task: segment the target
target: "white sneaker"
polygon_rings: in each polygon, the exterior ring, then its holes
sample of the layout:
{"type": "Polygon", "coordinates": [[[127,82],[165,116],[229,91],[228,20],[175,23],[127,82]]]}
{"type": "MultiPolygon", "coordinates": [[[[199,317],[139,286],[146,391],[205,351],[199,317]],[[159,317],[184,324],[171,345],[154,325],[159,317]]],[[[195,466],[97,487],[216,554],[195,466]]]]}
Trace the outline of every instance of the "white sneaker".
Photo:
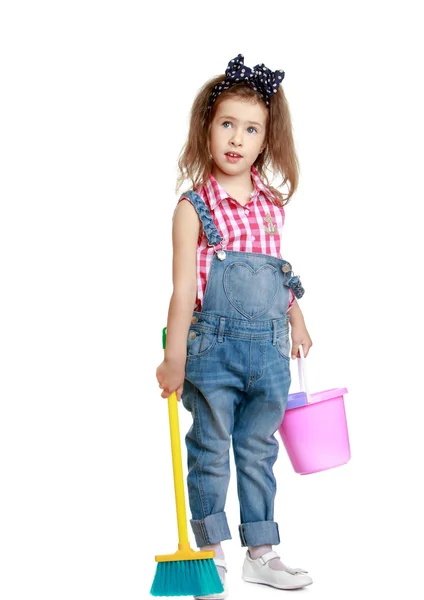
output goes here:
{"type": "Polygon", "coordinates": [[[202,596],[196,596],[194,600],[223,600],[228,597],[228,590],[225,579],[225,576],[227,572],[227,565],[226,561],[222,559],[214,558],[215,566],[224,568],[224,579],[223,583],[224,591],[221,593],[202,596]]]}
{"type": "Polygon", "coordinates": [[[252,559],[247,551],[243,566],[242,579],[247,582],[263,584],[271,586],[279,589],[290,590],[304,587],[313,583],[312,579],[306,573],[303,569],[286,567],[287,570],[281,571],[271,569],[268,563],[274,558],[280,558],[275,551],[271,551],[256,559],[252,559]]]}

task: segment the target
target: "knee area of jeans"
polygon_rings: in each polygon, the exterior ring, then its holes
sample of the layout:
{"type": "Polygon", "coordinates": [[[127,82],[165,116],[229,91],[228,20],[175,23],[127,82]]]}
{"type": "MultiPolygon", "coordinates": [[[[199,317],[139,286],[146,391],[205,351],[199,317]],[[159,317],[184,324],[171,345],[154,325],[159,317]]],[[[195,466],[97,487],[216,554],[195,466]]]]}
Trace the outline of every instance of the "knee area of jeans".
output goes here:
{"type": "Polygon", "coordinates": [[[249,450],[235,451],[235,459],[236,465],[240,470],[240,468],[246,473],[254,473],[259,471],[263,471],[268,463],[274,463],[274,462],[278,455],[278,446],[270,446],[267,448],[263,448],[258,451],[250,449],[249,450]]]}

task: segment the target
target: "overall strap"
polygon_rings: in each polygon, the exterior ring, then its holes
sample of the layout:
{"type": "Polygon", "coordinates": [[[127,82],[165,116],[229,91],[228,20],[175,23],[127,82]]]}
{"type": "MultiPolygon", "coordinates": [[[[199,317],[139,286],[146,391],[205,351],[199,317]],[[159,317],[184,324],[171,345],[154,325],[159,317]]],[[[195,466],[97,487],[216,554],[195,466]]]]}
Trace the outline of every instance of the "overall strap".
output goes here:
{"type": "Polygon", "coordinates": [[[209,210],[200,195],[192,190],[190,190],[182,194],[181,198],[188,198],[195,209],[200,219],[209,244],[210,246],[214,246],[220,243],[223,239],[218,230],[213,220],[209,210]]]}

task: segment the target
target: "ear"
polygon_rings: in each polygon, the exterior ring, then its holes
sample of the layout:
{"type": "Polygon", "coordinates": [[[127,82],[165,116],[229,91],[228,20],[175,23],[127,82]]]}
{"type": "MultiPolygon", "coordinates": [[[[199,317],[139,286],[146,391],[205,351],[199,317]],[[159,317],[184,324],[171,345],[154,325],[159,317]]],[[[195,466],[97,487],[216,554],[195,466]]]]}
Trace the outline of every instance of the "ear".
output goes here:
{"type": "Polygon", "coordinates": [[[266,143],[265,143],[261,146],[260,153],[262,153],[266,147],[266,143]]]}

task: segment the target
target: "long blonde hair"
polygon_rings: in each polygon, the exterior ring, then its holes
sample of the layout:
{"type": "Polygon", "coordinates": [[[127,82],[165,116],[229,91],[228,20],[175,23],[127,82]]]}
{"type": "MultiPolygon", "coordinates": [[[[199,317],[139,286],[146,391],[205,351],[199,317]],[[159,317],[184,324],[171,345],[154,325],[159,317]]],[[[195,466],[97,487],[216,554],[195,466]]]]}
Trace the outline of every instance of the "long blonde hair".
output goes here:
{"type": "MultiPolygon", "coordinates": [[[[276,203],[283,206],[287,204],[298,186],[299,174],[299,164],[294,144],[291,119],[288,104],[283,90],[280,84],[277,93],[271,97],[267,126],[265,150],[258,156],[254,164],[261,178],[275,196],[276,203]],[[281,181],[276,188],[269,183],[268,176],[269,171],[275,177],[282,177],[281,181]],[[289,189],[288,194],[284,195],[278,188],[287,185],[289,189]]],[[[192,186],[195,190],[204,185],[211,174],[212,166],[212,161],[209,150],[209,134],[212,121],[219,103],[226,98],[233,97],[252,102],[264,102],[259,94],[245,83],[238,84],[226,90],[218,97],[210,110],[208,110],[209,97],[215,85],[224,79],[226,75],[220,75],[208,81],[199,91],[195,99],[191,110],[189,130],[187,141],[181,151],[178,161],[179,174],[176,187],[177,193],[185,180],[191,181],[192,186]]]]}

